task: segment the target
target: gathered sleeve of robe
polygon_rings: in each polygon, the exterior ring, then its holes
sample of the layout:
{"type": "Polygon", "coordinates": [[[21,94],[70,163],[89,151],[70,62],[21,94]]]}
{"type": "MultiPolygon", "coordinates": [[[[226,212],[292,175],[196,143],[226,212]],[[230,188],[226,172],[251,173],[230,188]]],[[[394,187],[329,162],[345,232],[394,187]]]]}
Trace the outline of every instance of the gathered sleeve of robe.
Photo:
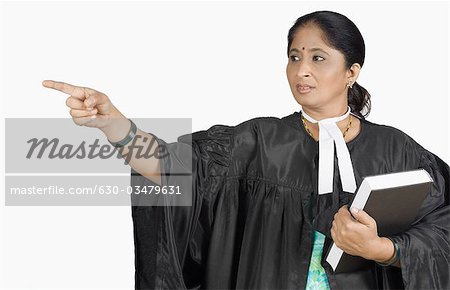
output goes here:
{"type": "Polygon", "coordinates": [[[399,245],[401,269],[402,276],[405,289],[450,289],[450,205],[449,201],[450,195],[450,173],[449,166],[436,155],[426,150],[411,139],[405,144],[405,154],[411,159],[419,164],[416,168],[423,168],[429,173],[433,180],[432,189],[422,205],[416,218],[411,228],[405,232],[399,235],[391,237],[399,245]]]}
{"type": "MultiPolygon", "coordinates": [[[[234,127],[222,125],[215,125],[208,129],[179,137],[177,142],[168,143],[154,135],[159,145],[164,147],[168,155],[160,160],[161,176],[161,186],[180,186],[179,190],[182,194],[188,191],[192,192],[192,206],[132,206],[132,213],[134,229],[135,253],[135,289],[198,289],[205,274],[205,266],[208,250],[208,243],[213,218],[211,210],[214,204],[214,199],[222,188],[223,179],[227,175],[234,127]],[[170,173],[177,172],[187,172],[185,167],[190,165],[192,162],[192,182],[179,182],[184,179],[170,173]],[[185,160],[191,156],[192,160],[185,160]]],[[[131,187],[158,186],[132,169],[131,174],[131,187]]],[[[161,194],[159,198],[164,198],[161,194]]]]}

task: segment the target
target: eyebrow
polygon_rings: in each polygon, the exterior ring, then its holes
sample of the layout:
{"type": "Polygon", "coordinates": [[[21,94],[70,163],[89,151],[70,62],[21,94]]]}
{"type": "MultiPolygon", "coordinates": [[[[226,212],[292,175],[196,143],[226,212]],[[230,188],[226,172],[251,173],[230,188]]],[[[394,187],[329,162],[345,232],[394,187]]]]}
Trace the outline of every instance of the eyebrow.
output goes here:
{"type": "MultiPolygon", "coordinates": [[[[328,55],[330,55],[322,49],[320,48],[312,48],[308,50],[312,52],[315,51],[320,51],[328,55]]],[[[295,48],[292,48],[289,52],[289,53],[294,52],[300,52],[299,49],[295,48]]]]}

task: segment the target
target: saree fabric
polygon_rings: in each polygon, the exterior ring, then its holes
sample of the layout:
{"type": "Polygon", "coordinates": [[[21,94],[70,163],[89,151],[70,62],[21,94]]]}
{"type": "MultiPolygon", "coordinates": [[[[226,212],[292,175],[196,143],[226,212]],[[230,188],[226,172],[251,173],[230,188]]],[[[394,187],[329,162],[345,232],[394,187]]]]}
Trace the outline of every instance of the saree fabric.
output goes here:
{"type": "MultiPolygon", "coordinates": [[[[326,272],[330,289],[450,289],[450,245],[449,238],[450,216],[449,198],[450,176],[448,165],[438,157],[425,149],[400,130],[361,119],[361,130],[355,138],[347,143],[358,187],[366,176],[424,168],[435,181],[410,229],[391,238],[399,244],[401,268],[379,266],[374,262],[370,268],[354,272],[334,274],[324,257],[332,242],[330,231],[333,217],[340,207],[350,202],[354,194],[342,190],[336,159],[335,166],[333,193],[317,195],[318,144],[305,130],[300,120],[300,111],[281,118],[263,117],[251,119],[235,126],[215,125],[206,130],[180,136],[176,142],[168,143],[157,137],[157,142],[167,148],[169,156],[161,160],[161,172],[168,173],[162,176],[162,185],[173,185],[175,179],[169,174],[182,165],[179,154],[181,145],[192,149],[192,206],[132,206],[135,249],[135,289],[305,289],[312,251],[315,230],[325,235],[325,239],[321,263],[326,272]]],[[[156,185],[132,169],[131,186],[156,185]]]]}

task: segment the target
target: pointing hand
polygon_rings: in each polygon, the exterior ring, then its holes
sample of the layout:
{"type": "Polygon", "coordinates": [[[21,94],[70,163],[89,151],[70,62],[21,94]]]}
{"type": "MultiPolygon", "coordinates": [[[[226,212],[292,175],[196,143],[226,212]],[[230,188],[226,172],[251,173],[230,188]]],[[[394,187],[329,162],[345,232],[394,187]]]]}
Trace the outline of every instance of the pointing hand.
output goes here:
{"type": "Polygon", "coordinates": [[[89,127],[102,128],[109,124],[110,119],[117,114],[118,110],[114,106],[106,95],[90,88],[77,86],[62,82],[50,80],[44,80],[42,83],[44,87],[54,89],[70,95],[66,100],[66,105],[71,109],[70,114],[75,124],[89,127]]]}

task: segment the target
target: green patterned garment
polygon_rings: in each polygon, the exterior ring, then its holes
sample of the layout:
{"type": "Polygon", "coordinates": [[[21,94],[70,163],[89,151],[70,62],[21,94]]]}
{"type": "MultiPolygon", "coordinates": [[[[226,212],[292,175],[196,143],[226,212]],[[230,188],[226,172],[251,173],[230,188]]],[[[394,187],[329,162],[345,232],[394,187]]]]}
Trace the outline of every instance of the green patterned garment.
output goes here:
{"type": "Polygon", "coordinates": [[[321,260],[324,242],[325,240],[325,235],[315,230],[314,235],[314,242],[308,274],[306,287],[305,290],[330,290],[328,280],[324,269],[321,265],[321,260]]]}

